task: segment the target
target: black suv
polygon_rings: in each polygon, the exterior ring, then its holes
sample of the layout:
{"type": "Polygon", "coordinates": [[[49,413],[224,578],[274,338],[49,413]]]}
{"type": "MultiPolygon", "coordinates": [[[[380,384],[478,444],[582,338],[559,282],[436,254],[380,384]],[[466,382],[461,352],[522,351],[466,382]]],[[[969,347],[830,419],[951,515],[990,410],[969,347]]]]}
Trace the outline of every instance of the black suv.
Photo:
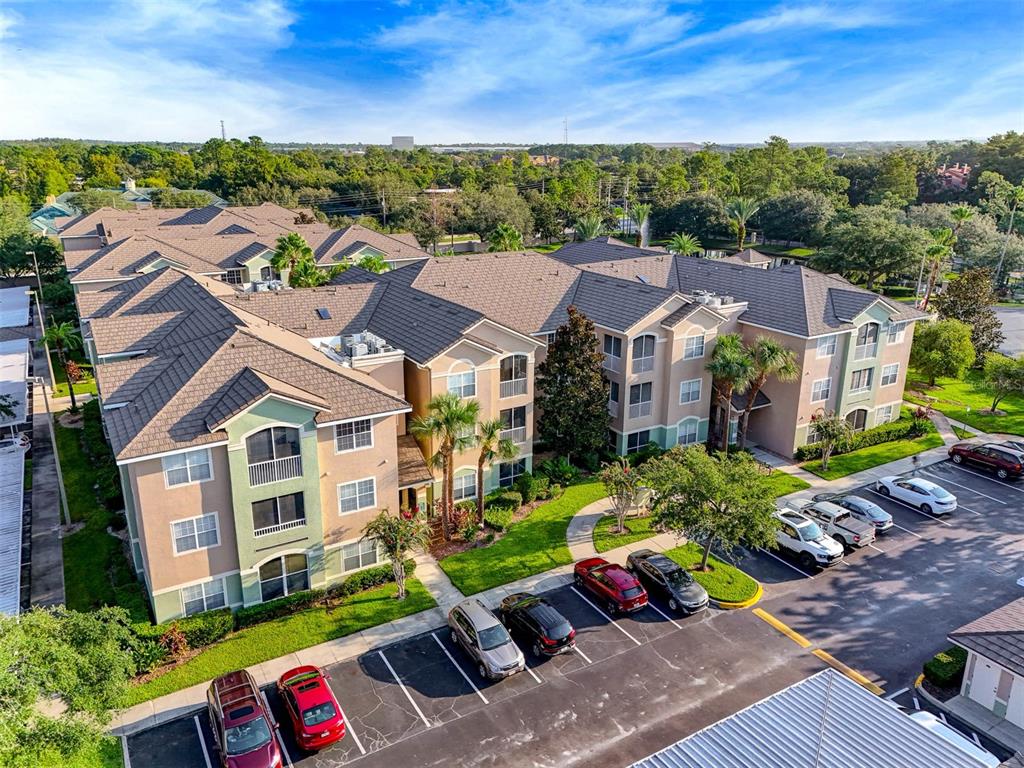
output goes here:
{"type": "Polygon", "coordinates": [[[693,614],[708,607],[709,598],[705,589],[693,579],[690,573],[665,555],[646,549],[642,549],[631,553],[627,558],[627,566],[644,586],[650,594],[658,594],[668,601],[669,609],[687,614],[693,614]]]}
{"type": "Polygon", "coordinates": [[[575,645],[575,631],[567,619],[543,598],[526,592],[513,594],[503,600],[497,611],[499,618],[512,635],[528,643],[535,657],[552,656],[571,650],[575,645]]]}

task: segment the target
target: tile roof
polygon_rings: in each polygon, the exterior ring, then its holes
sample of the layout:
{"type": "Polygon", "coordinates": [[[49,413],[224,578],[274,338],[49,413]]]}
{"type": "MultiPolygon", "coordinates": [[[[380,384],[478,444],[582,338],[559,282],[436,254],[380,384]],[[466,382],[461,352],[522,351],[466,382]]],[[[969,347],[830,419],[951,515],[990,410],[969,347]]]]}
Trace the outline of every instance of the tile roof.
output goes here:
{"type": "Polygon", "coordinates": [[[753,249],[748,248],[730,256],[724,258],[723,261],[729,261],[754,265],[758,265],[773,262],[772,258],[753,249]]]}
{"type": "Polygon", "coordinates": [[[567,243],[550,255],[563,263],[577,266],[597,262],[604,262],[619,259],[630,259],[652,255],[664,255],[665,251],[661,249],[640,249],[625,242],[612,237],[599,237],[587,241],[567,243]]]}
{"type": "Polygon", "coordinates": [[[321,412],[330,412],[331,408],[326,400],[301,388],[247,366],[229,384],[219,400],[210,408],[205,421],[207,428],[212,432],[219,429],[232,418],[266,397],[272,394],[307,404],[321,412]]]}
{"type": "Polygon", "coordinates": [[[950,640],[995,662],[1018,675],[1024,676],[1024,598],[1020,598],[957,629],[949,634],[950,640]]]}
{"type": "Polygon", "coordinates": [[[313,249],[318,264],[329,265],[345,259],[365,246],[370,246],[382,252],[390,259],[399,260],[422,259],[429,258],[429,254],[421,248],[411,233],[389,234],[381,233],[354,223],[342,230],[334,232],[313,249]]]}

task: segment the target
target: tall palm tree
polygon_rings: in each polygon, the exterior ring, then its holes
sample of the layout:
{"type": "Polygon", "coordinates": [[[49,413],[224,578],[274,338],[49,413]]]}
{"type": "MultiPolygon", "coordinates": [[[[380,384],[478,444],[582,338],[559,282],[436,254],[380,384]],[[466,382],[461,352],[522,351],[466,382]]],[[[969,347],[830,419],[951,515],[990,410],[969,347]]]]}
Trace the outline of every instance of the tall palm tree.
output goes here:
{"type": "Polygon", "coordinates": [[[727,334],[718,338],[715,348],[705,368],[712,374],[714,391],[719,406],[717,410],[718,420],[721,424],[722,451],[727,451],[729,442],[729,425],[733,395],[745,392],[753,376],[753,362],[750,354],[743,344],[742,339],[738,334],[727,334]]]}
{"type": "Polygon", "coordinates": [[[603,219],[599,213],[593,212],[582,215],[578,218],[575,225],[575,232],[578,239],[582,241],[590,240],[600,236],[603,228],[603,219]]]}
{"type": "Polygon", "coordinates": [[[491,252],[502,252],[522,250],[524,246],[523,237],[521,233],[508,223],[502,221],[491,234],[489,238],[489,245],[488,250],[491,252]]]}
{"type": "Polygon", "coordinates": [[[1013,224],[1017,207],[1024,205],[1024,184],[1010,189],[1008,193],[1006,202],[1011,205],[1009,222],[1001,251],[999,260],[994,277],[994,284],[997,288],[1000,284],[1001,274],[1006,251],[1013,228],[1013,224]]]}
{"type": "Polygon", "coordinates": [[[414,436],[437,444],[437,449],[429,460],[432,467],[442,471],[442,490],[441,509],[442,531],[446,540],[451,538],[450,521],[454,505],[453,492],[454,482],[454,454],[470,449],[475,441],[474,428],[478,418],[480,406],[476,400],[464,400],[454,393],[444,393],[435,396],[428,402],[426,414],[415,418],[409,425],[409,431],[414,436]]]}
{"type": "Polygon", "coordinates": [[[307,260],[315,263],[314,252],[303,236],[297,233],[291,233],[278,237],[275,250],[270,261],[272,267],[278,274],[282,274],[287,270],[291,270],[301,261],[307,260]]]}
{"type": "Polygon", "coordinates": [[[69,373],[71,360],[68,353],[72,350],[81,348],[82,341],[79,333],[72,322],[63,322],[58,324],[54,324],[47,328],[44,337],[45,344],[56,351],[59,363],[64,372],[68,385],[71,402],[71,412],[76,414],[78,410],[74,388],[74,384],[69,373]]]}
{"type": "Polygon", "coordinates": [[[957,238],[949,227],[931,231],[932,242],[926,247],[926,259],[929,265],[929,274],[924,299],[922,303],[922,309],[927,309],[939,272],[951,255],[957,238]]]}
{"type": "Polygon", "coordinates": [[[740,448],[745,447],[749,416],[754,407],[756,397],[769,378],[774,377],[782,381],[794,381],[799,375],[800,371],[795,354],[792,350],[773,338],[765,336],[758,336],[749,348],[749,353],[752,363],[752,369],[746,396],[746,401],[740,422],[738,444],[740,448]]]}
{"type": "Polygon", "coordinates": [[[630,217],[637,227],[636,240],[636,246],[646,248],[648,245],[648,237],[649,219],[653,205],[646,203],[637,203],[632,206],[630,213],[630,217]]]}
{"type": "Polygon", "coordinates": [[[686,256],[691,256],[698,253],[702,250],[702,246],[698,238],[687,233],[674,233],[671,237],[668,244],[668,250],[674,254],[686,256]]]}
{"type": "Polygon", "coordinates": [[[952,230],[954,235],[958,234],[961,227],[965,222],[973,218],[974,214],[974,209],[969,206],[964,205],[960,205],[950,209],[950,216],[954,223],[952,230]]]}
{"type": "Polygon", "coordinates": [[[476,443],[479,449],[477,465],[477,501],[479,524],[483,525],[485,508],[484,485],[484,469],[495,461],[509,461],[515,458],[519,452],[519,448],[513,441],[501,437],[501,433],[504,428],[504,420],[498,419],[480,421],[477,425],[476,443]]]}
{"type": "Polygon", "coordinates": [[[725,210],[727,216],[735,225],[737,229],[737,248],[742,251],[746,238],[746,224],[759,210],[759,204],[755,199],[746,197],[737,197],[731,199],[726,203],[725,210]]]}

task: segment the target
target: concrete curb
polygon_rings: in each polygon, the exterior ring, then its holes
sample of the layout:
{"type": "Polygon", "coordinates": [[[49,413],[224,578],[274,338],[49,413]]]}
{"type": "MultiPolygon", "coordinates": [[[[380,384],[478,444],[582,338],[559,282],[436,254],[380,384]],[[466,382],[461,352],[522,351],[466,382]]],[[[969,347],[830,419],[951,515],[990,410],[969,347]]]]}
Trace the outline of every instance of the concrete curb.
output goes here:
{"type": "MultiPolygon", "coordinates": [[[[914,684],[914,692],[931,705],[950,718],[957,722],[962,722],[973,730],[978,730],[971,723],[947,708],[945,704],[926,691],[923,685],[924,674],[920,674],[914,684]]],[[[1016,754],[1017,750],[1014,746],[1007,744],[997,737],[992,735],[991,732],[985,731],[983,735],[1003,749],[1012,754],[1016,754]]]]}
{"type": "Polygon", "coordinates": [[[709,601],[711,604],[720,609],[727,610],[733,610],[746,608],[755,605],[762,599],[764,591],[762,585],[758,582],[754,582],[758,585],[754,596],[744,601],[719,601],[712,598],[709,601]]]}

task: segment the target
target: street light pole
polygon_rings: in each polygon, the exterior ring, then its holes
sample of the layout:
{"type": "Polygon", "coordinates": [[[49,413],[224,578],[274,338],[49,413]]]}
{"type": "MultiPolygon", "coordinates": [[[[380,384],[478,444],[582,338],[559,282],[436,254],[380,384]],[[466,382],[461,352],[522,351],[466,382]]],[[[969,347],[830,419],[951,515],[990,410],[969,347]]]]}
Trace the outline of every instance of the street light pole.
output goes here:
{"type": "Polygon", "coordinates": [[[40,295],[35,291],[29,291],[34,297],[37,309],[37,314],[39,315],[42,334],[41,341],[42,339],[50,380],[51,392],[56,384],[52,364],[52,360],[49,348],[46,339],[46,331],[45,320],[40,303],[40,295]]]}

